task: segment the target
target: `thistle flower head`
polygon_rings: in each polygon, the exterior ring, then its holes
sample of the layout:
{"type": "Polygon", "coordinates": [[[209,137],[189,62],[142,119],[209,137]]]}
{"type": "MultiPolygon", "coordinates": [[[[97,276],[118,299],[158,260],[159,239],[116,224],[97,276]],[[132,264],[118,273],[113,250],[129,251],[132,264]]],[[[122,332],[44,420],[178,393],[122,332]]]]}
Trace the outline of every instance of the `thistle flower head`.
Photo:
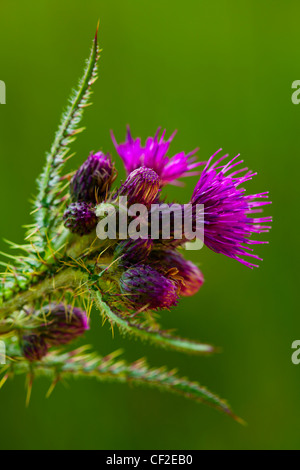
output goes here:
{"type": "Polygon", "coordinates": [[[204,283],[204,276],[198,267],[193,263],[185,259],[177,250],[156,250],[152,252],[149,260],[157,270],[164,272],[166,276],[175,277],[180,280],[181,287],[180,290],[180,295],[185,296],[192,296],[196,294],[204,283]]]}
{"type": "Polygon", "coordinates": [[[129,205],[137,203],[142,204],[148,207],[155,201],[159,192],[160,184],[160,179],[156,172],[149,168],[143,166],[138,168],[130,173],[125,182],[121,187],[118,192],[118,196],[127,196],[129,205]]]}
{"type": "Polygon", "coordinates": [[[116,171],[109,154],[104,155],[101,151],[95,154],[91,153],[87,159],[78,170],[73,177],[70,184],[70,193],[73,202],[84,202],[96,204],[102,201],[106,198],[112,184],[116,176],[116,171]]]}
{"type": "Polygon", "coordinates": [[[250,240],[251,235],[268,232],[271,227],[264,224],[272,221],[271,217],[252,217],[252,214],[262,212],[261,207],[271,203],[263,199],[268,198],[268,192],[259,193],[251,195],[245,195],[245,189],[239,187],[257,174],[253,173],[246,168],[227,173],[244,161],[235,161],[239,155],[231,160],[226,164],[220,164],[228,155],[222,157],[213,163],[214,154],[207,163],[196,186],[191,200],[192,204],[204,204],[204,243],[214,251],[235,259],[251,268],[258,266],[240,257],[245,256],[260,259],[257,255],[253,254],[249,245],[259,244],[268,242],[250,240]]]}
{"type": "Polygon", "coordinates": [[[153,247],[153,241],[150,239],[139,239],[135,240],[131,239],[126,239],[128,240],[121,241],[117,246],[115,250],[114,257],[115,259],[120,258],[120,265],[127,268],[134,265],[139,264],[145,263],[150,254],[153,247]]]}
{"type": "Polygon", "coordinates": [[[66,344],[76,339],[84,334],[89,328],[88,320],[85,312],[78,308],[70,306],[66,306],[62,304],[50,305],[44,308],[43,315],[47,321],[38,328],[40,334],[41,334],[48,345],[61,345],[66,344]]]}
{"type": "Polygon", "coordinates": [[[178,298],[178,287],[172,280],[168,279],[156,270],[148,265],[141,265],[130,268],[121,275],[120,282],[121,291],[125,294],[128,294],[128,298],[136,308],[146,307],[147,304],[150,309],[167,309],[177,304],[178,298]]]}
{"type": "Polygon", "coordinates": [[[161,187],[167,184],[178,184],[178,178],[196,174],[190,171],[204,163],[197,162],[194,156],[198,149],[187,154],[181,152],[170,158],[167,155],[171,143],[176,133],[175,131],[168,140],[164,140],[166,131],[163,131],[161,137],[159,137],[161,128],[158,129],[154,137],[149,137],[146,142],[145,146],[142,146],[140,137],[134,140],[128,126],[127,133],[127,138],[125,142],[121,144],[117,143],[112,132],[112,139],[119,155],[122,159],[128,175],[134,170],[142,166],[153,169],[159,175],[161,187]]]}
{"type": "Polygon", "coordinates": [[[36,361],[40,361],[43,357],[47,355],[48,351],[48,346],[45,341],[45,339],[40,335],[32,334],[23,336],[22,341],[22,350],[24,357],[28,360],[32,362],[36,361]]]}
{"type": "Polygon", "coordinates": [[[69,229],[71,232],[81,236],[85,235],[89,233],[96,227],[97,223],[97,218],[93,206],[93,204],[89,204],[84,202],[78,202],[74,203],[71,203],[66,210],[63,216],[64,222],[65,227],[69,229]]]}

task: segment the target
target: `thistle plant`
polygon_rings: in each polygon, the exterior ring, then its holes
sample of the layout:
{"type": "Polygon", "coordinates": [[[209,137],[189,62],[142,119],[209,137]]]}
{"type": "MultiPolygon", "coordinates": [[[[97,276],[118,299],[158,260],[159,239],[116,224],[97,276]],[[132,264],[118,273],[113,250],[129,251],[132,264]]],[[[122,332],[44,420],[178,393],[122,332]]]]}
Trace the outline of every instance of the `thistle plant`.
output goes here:
{"type": "MultiPolygon", "coordinates": [[[[252,241],[251,236],[269,231],[271,217],[252,217],[266,204],[267,192],[248,196],[241,186],[253,177],[254,173],[236,168],[241,162],[235,158],[226,162],[227,154],[218,159],[215,154],[206,162],[197,162],[196,150],[187,154],[182,152],[169,159],[168,152],[175,134],[165,141],[165,131],[158,130],[154,138],[148,138],[144,147],[139,139],[134,139],[128,127],[125,143],[118,144],[112,133],[112,139],[118,154],[124,162],[127,178],[119,188],[114,186],[117,174],[111,155],[100,152],[91,153],[76,172],[63,174],[64,164],[71,157],[70,148],[72,142],[83,129],[79,127],[84,110],[90,103],[92,85],[97,78],[97,65],[100,53],[96,34],[83,76],[72,96],[46,160],[46,165],[38,181],[38,190],[32,214],[34,221],[28,229],[24,245],[10,244],[18,252],[17,256],[7,255],[9,262],[0,262],[4,269],[1,275],[0,298],[0,339],[6,343],[7,361],[1,368],[0,387],[16,374],[26,374],[28,386],[28,401],[34,378],[42,374],[53,379],[49,394],[60,380],[69,377],[87,377],[154,386],[212,406],[238,420],[226,402],[197,383],[178,377],[176,373],[165,368],[151,369],[143,359],[129,365],[119,357],[120,351],[101,358],[89,345],[74,349],[70,346],[76,339],[84,337],[85,333],[98,319],[92,311],[98,310],[104,319],[123,333],[151,342],[157,346],[192,354],[207,355],[216,351],[213,346],[192,340],[183,339],[160,327],[159,315],[178,304],[181,296],[195,296],[204,283],[204,276],[197,266],[183,257],[183,249],[188,239],[185,235],[175,236],[175,221],[171,222],[170,235],[166,240],[160,235],[153,239],[150,235],[125,238],[119,221],[115,229],[115,238],[100,238],[96,227],[109,209],[115,208],[121,217],[124,212],[119,202],[125,197],[129,205],[144,206],[147,211],[145,226],[149,225],[155,214],[155,204],[160,201],[162,188],[169,184],[181,185],[181,177],[198,174],[200,178],[189,201],[192,226],[204,215],[204,243],[212,250],[237,260],[251,268],[257,265],[248,260],[259,258],[252,251],[252,245],[265,242],[252,241]],[[198,204],[204,207],[200,215],[196,208],[198,204]]],[[[129,221],[136,227],[142,224],[142,219],[129,211],[129,221]]],[[[159,217],[164,217],[164,208],[159,217]]]]}

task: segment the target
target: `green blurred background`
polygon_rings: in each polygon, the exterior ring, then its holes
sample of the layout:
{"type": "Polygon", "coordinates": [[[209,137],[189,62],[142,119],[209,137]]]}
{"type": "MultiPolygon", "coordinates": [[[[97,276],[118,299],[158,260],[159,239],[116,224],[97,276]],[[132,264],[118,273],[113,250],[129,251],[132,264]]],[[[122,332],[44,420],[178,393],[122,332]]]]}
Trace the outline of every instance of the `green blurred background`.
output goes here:
{"type": "MultiPolygon", "coordinates": [[[[177,352],[167,352],[116,334],[114,340],[108,325],[103,327],[95,311],[88,339],[102,355],[123,347],[130,361],[146,356],[152,365],[178,366],[180,373],[200,382],[227,399],[237,413],[249,423],[243,427],[218,412],[178,397],[146,389],[88,381],[74,381],[67,388],[60,384],[50,399],[44,399],[49,383],[42,379],[35,383],[29,408],[25,408],[24,377],[16,378],[5,386],[0,395],[0,448],[6,449],[300,449],[300,367],[291,363],[291,343],[300,337],[299,301],[298,206],[300,127],[300,107],[291,103],[292,82],[300,78],[299,41],[299,1],[187,1],[89,0],[51,0],[12,1],[2,0],[0,20],[0,78],[7,84],[7,104],[0,107],[0,186],[1,236],[21,243],[23,236],[22,225],[30,223],[30,199],[35,191],[35,181],[40,171],[71,88],[77,83],[99,18],[101,47],[100,78],[95,87],[94,106],[86,112],[84,123],[87,127],[74,146],[77,154],[71,163],[75,169],[92,149],[115,152],[108,132],[112,128],[119,140],[124,138],[126,124],[130,123],[134,135],[144,138],[153,134],[158,126],[164,126],[169,134],[176,128],[179,132],[172,146],[172,153],[200,146],[199,158],[205,159],[220,147],[233,155],[240,152],[249,167],[260,174],[247,186],[250,192],[270,190],[273,205],[266,212],[274,215],[273,231],[266,237],[271,245],[258,248],[264,259],[259,269],[250,270],[236,262],[204,249],[187,255],[200,264],[207,280],[197,297],[182,300],[177,309],[163,314],[163,326],[177,328],[181,335],[213,343],[222,348],[222,353],[209,358],[187,357],[177,352]]],[[[197,178],[189,178],[185,189],[168,188],[169,197],[187,202],[197,178]]],[[[121,179],[125,174],[118,160],[121,179]]],[[[8,249],[1,238],[0,249],[8,249]]]]}

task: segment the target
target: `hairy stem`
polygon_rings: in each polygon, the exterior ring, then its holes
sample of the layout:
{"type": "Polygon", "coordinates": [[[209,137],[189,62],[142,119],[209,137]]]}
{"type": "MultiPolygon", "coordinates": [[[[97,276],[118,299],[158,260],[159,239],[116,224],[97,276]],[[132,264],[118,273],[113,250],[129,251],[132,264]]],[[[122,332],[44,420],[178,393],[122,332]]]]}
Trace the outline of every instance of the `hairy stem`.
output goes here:
{"type": "Polygon", "coordinates": [[[21,292],[11,299],[3,304],[0,308],[0,318],[2,318],[13,312],[34,301],[62,288],[66,289],[67,287],[73,288],[79,286],[81,282],[85,282],[88,278],[87,274],[71,268],[67,268],[57,274],[45,279],[25,292],[21,292]]]}
{"type": "Polygon", "coordinates": [[[112,323],[117,325],[122,332],[133,334],[160,346],[177,350],[183,352],[193,354],[209,354],[215,352],[215,348],[209,344],[205,344],[173,336],[168,333],[168,332],[144,327],[137,323],[133,323],[127,316],[122,316],[116,312],[112,311],[112,310],[107,303],[103,301],[101,293],[95,290],[94,295],[95,302],[99,309],[112,323]]]}

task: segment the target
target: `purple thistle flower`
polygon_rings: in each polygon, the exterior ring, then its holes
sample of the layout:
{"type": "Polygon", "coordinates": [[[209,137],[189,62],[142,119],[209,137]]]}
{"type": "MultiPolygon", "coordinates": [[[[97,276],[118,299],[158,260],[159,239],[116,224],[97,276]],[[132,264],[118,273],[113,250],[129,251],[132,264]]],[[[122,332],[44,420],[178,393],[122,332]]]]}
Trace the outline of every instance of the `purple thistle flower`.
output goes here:
{"type": "Polygon", "coordinates": [[[73,177],[70,184],[70,190],[72,201],[75,202],[99,203],[106,199],[108,193],[113,182],[116,177],[116,171],[112,162],[109,154],[103,154],[102,151],[94,154],[90,154],[86,161],[81,166],[73,177]]]}
{"type": "Polygon", "coordinates": [[[179,280],[181,284],[180,295],[185,296],[192,296],[196,294],[204,283],[204,276],[198,267],[193,263],[185,259],[181,254],[174,250],[154,250],[151,255],[149,261],[158,270],[164,273],[166,277],[174,278],[179,280]]]}
{"type": "Polygon", "coordinates": [[[66,306],[62,304],[50,305],[43,309],[43,313],[47,321],[38,328],[39,332],[40,332],[48,345],[64,345],[76,339],[84,334],[89,328],[88,320],[85,312],[78,308],[70,306],[66,306]]]}
{"type": "Polygon", "coordinates": [[[48,347],[43,337],[39,335],[29,335],[23,336],[22,341],[23,339],[22,350],[23,354],[26,359],[32,362],[35,361],[40,361],[43,357],[47,355],[48,351],[48,347]]]}
{"type": "Polygon", "coordinates": [[[128,298],[132,303],[135,308],[140,308],[148,305],[148,309],[167,309],[177,304],[178,300],[178,286],[172,281],[164,276],[156,270],[147,265],[140,265],[135,267],[130,268],[121,275],[120,282],[121,291],[125,294],[128,294],[128,298]]]}
{"type": "Polygon", "coordinates": [[[114,259],[121,257],[119,264],[124,267],[127,268],[134,265],[144,263],[148,258],[150,254],[153,247],[153,241],[150,239],[136,239],[138,240],[130,239],[122,241],[118,244],[114,253],[114,259]]]}
{"type": "Polygon", "coordinates": [[[85,235],[89,233],[96,227],[97,223],[97,218],[92,204],[88,204],[84,202],[77,202],[69,205],[64,214],[63,218],[65,227],[69,229],[73,233],[77,234],[81,236],[85,235]]]}
{"type": "Polygon", "coordinates": [[[214,251],[235,259],[251,268],[258,266],[240,257],[246,256],[261,260],[247,245],[262,244],[267,242],[250,240],[251,235],[268,232],[271,227],[263,224],[271,222],[272,217],[263,217],[253,218],[251,214],[262,212],[261,207],[271,202],[261,200],[269,197],[267,192],[250,195],[245,195],[245,189],[238,187],[256,175],[246,168],[236,170],[229,174],[226,173],[244,161],[235,162],[238,155],[226,164],[219,164],[229,155],[225,155],[212,164],[213,157],[222,149],[219,149],[208,161],[195,188],[191,201],[194,204],[204,204],[204,244],[214,251]],[[242,177],[241,172],[246,172],[242,177]]]}
{"type": "Polygon", "coordinates": [[[171,143],[176,133],[175,131],[168,140],[164,140],[166,131],[163,131],[159,139],[161,128],[158,129],[154,137],[148,138],[144,147],[142,146],[140,138],[133,140],[130,129],[128,126],[127,131],[127,138],[125,143],[119,144],[117,143],[113,133],[111,131],[112,140],[119,155],[122,159],[128,175],[134,170],[142,166],[153,169],[159,175],[161,187],[167,184],[180,185],[178,178],[200,174],[197,172],[190,172],[197,167],[204,164],[203,162],[197,162],[194,156],[198,149],[187,154],[181,152],[170,158],[167,155],[171,143]]]}
{"type": "Polygon", "coordinates": [[[155,201],[159,192],[160,184],[160,179],[156,172],[149,168],[143,166],[143,167],[138,168],[130,173],[125,182],[121,187],[118,192],[118,196],[127,196],[129,206],[136,203],[142,204],[148,207],[155,201]]]}

